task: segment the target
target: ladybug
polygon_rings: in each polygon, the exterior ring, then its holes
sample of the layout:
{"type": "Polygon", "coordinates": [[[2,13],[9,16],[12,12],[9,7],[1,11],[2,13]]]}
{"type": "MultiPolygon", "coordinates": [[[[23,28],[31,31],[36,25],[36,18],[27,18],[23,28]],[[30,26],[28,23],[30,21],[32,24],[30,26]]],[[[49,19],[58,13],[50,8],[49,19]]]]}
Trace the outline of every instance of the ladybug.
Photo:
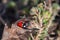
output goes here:
{"type": "Polygon", "coordinates": [[[19,20],[21,21],[17,22],[17,26],[24,29],[28,29],[29,23],[29,21],[23,21],[19,20]]]}

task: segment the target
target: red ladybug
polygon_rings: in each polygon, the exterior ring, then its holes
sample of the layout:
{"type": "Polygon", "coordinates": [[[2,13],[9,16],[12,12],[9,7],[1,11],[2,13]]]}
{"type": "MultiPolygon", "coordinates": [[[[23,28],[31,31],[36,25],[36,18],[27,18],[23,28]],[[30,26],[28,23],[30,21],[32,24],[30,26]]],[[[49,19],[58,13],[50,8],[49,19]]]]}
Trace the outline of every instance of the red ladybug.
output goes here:
{"type": "Polygon", "coordinates": [[[29,27],[29,22],[27,21],[19,21],[17,24],[18,27],[22,28],[27,29],[28,25],[29,27]]]}

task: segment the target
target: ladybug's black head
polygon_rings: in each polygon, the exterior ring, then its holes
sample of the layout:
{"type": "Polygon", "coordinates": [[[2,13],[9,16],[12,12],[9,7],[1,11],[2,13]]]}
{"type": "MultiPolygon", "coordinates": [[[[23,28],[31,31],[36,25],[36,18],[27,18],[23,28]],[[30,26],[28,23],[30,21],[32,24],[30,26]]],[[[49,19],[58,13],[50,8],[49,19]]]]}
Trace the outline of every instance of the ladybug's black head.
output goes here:
{"type": "Polygon", "coordinates": [[[21,28],[28,29],[29,23],[29,21],[25,21],[23,24],[23,27],[21,28]]]}

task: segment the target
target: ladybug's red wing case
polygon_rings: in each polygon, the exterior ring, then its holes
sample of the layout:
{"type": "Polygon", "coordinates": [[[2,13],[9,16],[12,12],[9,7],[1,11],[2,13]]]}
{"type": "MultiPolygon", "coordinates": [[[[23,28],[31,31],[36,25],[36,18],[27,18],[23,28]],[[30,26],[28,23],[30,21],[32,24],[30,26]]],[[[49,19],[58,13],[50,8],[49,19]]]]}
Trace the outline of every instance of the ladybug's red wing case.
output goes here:
{"type": "Polygon", "coordinates": [[[23,26],[23,21],[19,21],[18,23],[17,21],[17,26],[22,28],[23,26]]]}

